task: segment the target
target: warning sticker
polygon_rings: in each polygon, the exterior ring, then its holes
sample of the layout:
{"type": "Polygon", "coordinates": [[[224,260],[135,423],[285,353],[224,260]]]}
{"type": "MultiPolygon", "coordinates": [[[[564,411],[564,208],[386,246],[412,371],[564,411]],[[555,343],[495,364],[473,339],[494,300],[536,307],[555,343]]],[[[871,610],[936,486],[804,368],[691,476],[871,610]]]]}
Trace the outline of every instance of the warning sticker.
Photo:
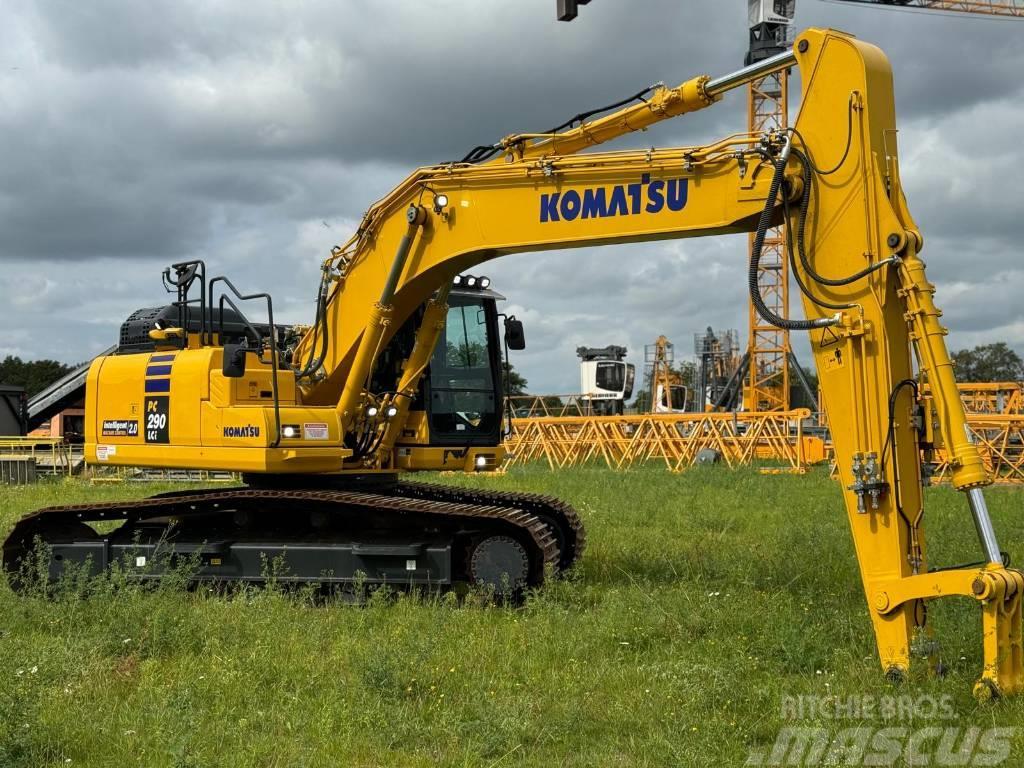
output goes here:
{"type": "Polygon", "coordinates": [[[98,461],[107,461],[116,454],[116,446],[112,445],[96,445],[96,456],[98,461]]]}
{"type": "Polygon", "coordinates": [[[139,424],[138,420],[121,419],[112,419],[102,421],[101,436],[108,437],[137,437],[139,433],[139,424]]]}
{"type": "Polygon", "coordinates": [[[303,423],[303,431],[304,439],[311,440],[328,440],[329,436],[328,423],[303,423]]]}
{"type": "Polygon", "coordinates": [[[825,355],[823,362],[823,366],[826,371],[836,370],[844,366],[844,362],[841,349],[836,349],[825,355]]]}

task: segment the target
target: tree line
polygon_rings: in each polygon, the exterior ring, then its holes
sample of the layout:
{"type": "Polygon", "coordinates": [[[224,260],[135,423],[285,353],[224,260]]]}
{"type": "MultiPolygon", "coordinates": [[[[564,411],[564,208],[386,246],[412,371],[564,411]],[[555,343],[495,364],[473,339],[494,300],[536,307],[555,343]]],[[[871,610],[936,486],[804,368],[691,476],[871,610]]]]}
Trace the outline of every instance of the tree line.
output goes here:
{"type": "Polygon", "coordinates": [[[75,366],[70,366],[51,359],[24,361],[20,357],[8,355],[0,363],[0,385],[16,386],[24,389],[28,398],[33,396],[75,369],[75,366]]]}

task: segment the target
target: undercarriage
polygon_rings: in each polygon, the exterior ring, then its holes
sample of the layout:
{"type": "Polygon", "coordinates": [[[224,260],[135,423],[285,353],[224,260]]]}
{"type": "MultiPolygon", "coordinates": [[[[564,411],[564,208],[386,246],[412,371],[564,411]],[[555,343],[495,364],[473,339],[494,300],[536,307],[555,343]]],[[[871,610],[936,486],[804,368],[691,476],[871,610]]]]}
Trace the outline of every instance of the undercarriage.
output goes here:
{"type": "Polygon", "coordinates": [[[134,578],[153,581],[163,578],[171,568],[186,567],[193,582],[310,584],[325,586],[361,585],[444,590],[463,582],[509,596],[541,585],[547,575],[565,572],[578,560],[584,546],[584,530],[576,512],[565,503],[549,497],[396,481],[392,476],[347,487],[300,486],[293,477],[275,487],[274,478],[263,477],[257,486],[166,493],[140,500],[63,506],[41,509],[20,521],[3,546],[3,564],[14,583],[23,563],[35,551],[49,556],[48,579],[57,580],[69,567],[95,575],[118,563],[134,578]],[[122,524],[106,533],[98,533],[94,525],[102,529],[118,521],[122,524]]]}

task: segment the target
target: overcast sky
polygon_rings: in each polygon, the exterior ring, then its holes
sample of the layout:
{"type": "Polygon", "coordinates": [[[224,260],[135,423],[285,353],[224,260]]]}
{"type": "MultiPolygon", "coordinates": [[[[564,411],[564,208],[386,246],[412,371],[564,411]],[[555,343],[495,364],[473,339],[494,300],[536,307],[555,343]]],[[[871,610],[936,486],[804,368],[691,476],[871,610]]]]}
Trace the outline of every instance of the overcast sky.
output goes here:
{"type": "MultiPolygon", "coordinates": [[[[271,290],[284,321],[310,321],[319,264],[333,245],[345,241],[364,210],[416,166],[461,157],[467,149],[517,131],[541,130],[585,109],[615,101],[659,80],[674,84],[700,73],[722,74],[740,66],[746,46],[746,3],[742,0],[593,0],[570,25],[554,21],[555,0],[324,0],[320,2],[212,2],[208,0],[7,0],[0,10],[0,261],[0,354],[81,362],[115,342],[119,323],[134,309],[166,302],[158,274],[170,262],[199,257],[244,289],[271,290]]],[[[1024,21],[992,20],[800,0],[798,26],[835,26],[881,45],[893,60],[901,131],[902,173],[911,209],[925,234],[927,259],[955,348],[1004,339],[1024,353],[1024,267],[1020,242],[1024,227],[1017,169],[1024,165],[1019,129],[1024,123],[1024,21]]],[[[529,347],[515,359],[534,393],[577,391],[576,345],[624,344],[639,365],[645,345],[664,333],[676,342],[679,357],[692,351],[692,335],[708,327],[746,329],[745,236],[514,256],[484,265],[511,311],[525,320],[529,347]]],[[[635,145],[692,144],[744,129],[745,105],[739,93],[714,109],[670,122],[633,140],[635,145]]]]}

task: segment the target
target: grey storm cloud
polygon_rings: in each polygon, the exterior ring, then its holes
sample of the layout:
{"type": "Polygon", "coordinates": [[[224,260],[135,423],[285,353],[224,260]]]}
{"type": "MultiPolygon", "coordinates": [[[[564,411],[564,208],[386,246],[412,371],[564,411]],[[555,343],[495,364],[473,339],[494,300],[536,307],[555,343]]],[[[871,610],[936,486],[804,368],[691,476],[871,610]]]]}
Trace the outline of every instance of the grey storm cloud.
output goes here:
{"type": "MultiPolygon", "coordinates": [[[[10,0],[0,11],[0,128],[4,149],[0,172],[0,353],[79,361],[111,345],[120,320],[137,307],[165,301],[158,274],[171,261],[199,257],[246,289],[271,289],[285,321],[309,321],[319,262],[333,244],[346,240],[365,208],[417,165],[458,158],[472,147],[513,132],[543,130],[583,110],[613,102],[659,80],[673,84],[703,72],[719,75],[740,65],[746,44],[746,4],[741,0],[596,0],[571,25],[554,22],[554,0],[493,0],[263,2],[10,0]]],[[[1020,195],[1011,182],[1024,152],[1013,130],[1023,122],[1024,23],[848,7],[832,2],[801,0],[798,24],[840,27],[881,45],[894,61],[904,178],[910,204],[927,239],[926,256],[957,345],[999,339],[1024,348],[1024,319],[1017,300],[1024,277],[1019,261],[1020,195]]],[[[641,363],[643,346],[664,332],[683,355],[705,326],[744,329],[747,314],[744,281],[746,237],[730,237],[518,256],[484,265],[514,312],[526,320],[530,346],[517,363],[536,392],[576,389],[575,345],[623,343],[641,363]]],[[[631,137],[616,146],[693,144],[743,129],[744,99],[737,93],[720,106],[631,137]]]]}

